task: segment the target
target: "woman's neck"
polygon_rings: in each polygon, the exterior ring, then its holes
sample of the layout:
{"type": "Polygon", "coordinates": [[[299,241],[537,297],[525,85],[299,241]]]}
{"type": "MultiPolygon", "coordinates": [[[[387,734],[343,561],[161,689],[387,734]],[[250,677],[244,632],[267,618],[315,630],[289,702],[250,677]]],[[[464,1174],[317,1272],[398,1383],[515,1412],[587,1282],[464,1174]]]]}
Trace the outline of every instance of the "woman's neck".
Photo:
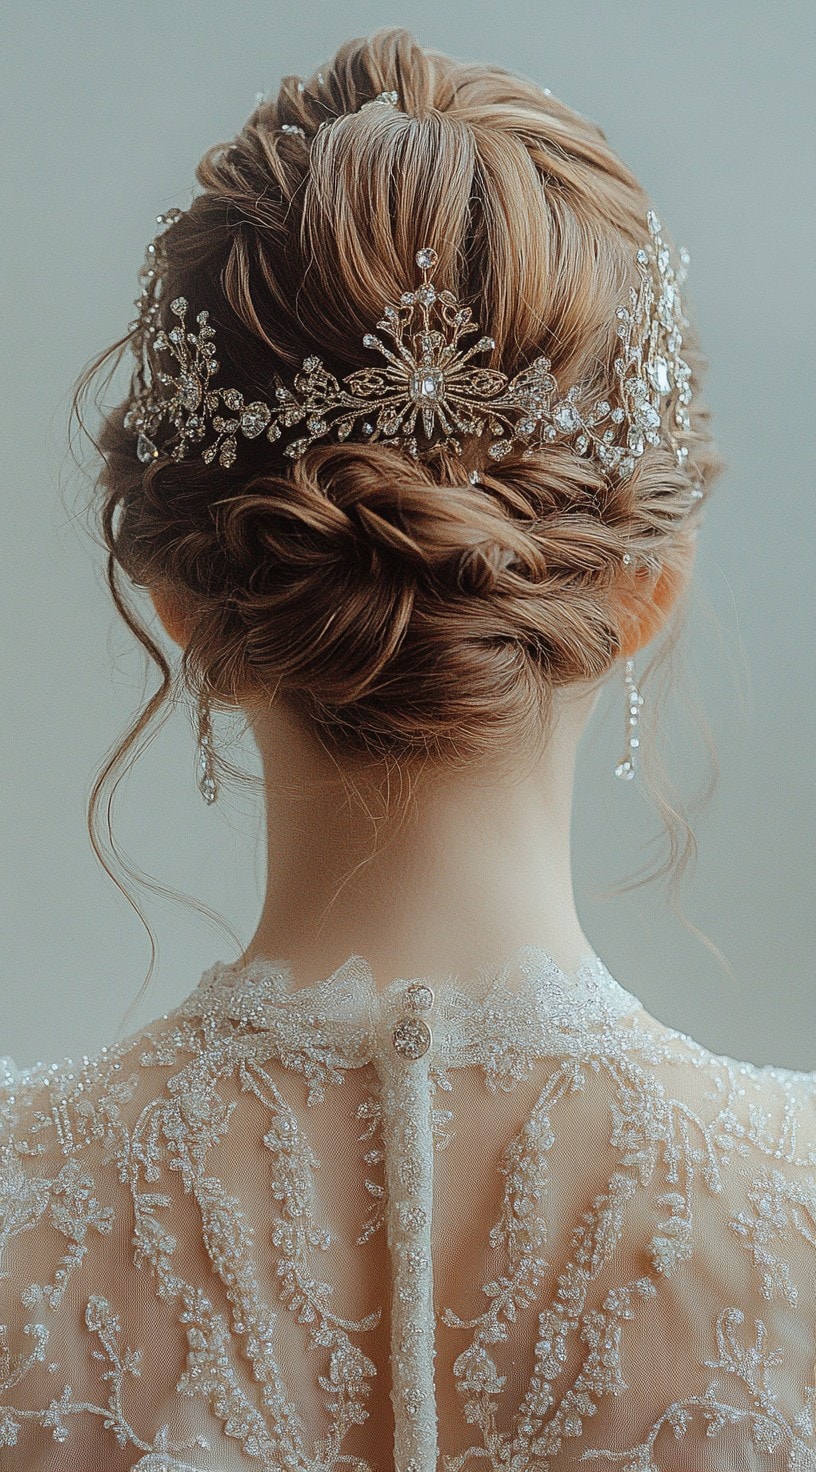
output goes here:
{"type": "Polygon", "coordinates": [[[399,976],[467,975],[508,958],[522,943],[540,945],[569,973],[592,947],[581,929],[574,903],[570,850],[572,797],[576,747],[598,693],[584,688],[559,699],[558,713],[540,756],[528,756],[508,771],[506,763],[484,761],[456,774],[429,767],[410,777],[404,765],[390,774],[391,804],[399,803],[399,815],[385,816],[388,781],[385,769],[357,766],[351,786],[349,769],[333,759],[289,711],[280,705],[252,722],[264,764],[269,856],[267,890],[258,926],[240,960],[262,958],[288,961],[297,985],[330,975],[352,952],[365,956],[380,987],[399,976]],[[403,812],[404,792],[394,792],[394,781],[412,786],[411,801],[403,812]]]}

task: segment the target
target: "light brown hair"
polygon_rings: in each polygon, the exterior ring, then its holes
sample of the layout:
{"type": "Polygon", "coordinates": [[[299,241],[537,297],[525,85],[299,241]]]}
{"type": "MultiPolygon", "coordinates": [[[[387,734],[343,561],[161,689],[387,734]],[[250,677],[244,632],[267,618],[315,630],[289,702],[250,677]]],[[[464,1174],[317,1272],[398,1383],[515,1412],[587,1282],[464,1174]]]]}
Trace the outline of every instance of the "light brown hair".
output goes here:
{"type": "MultiPolygon", "coordinates": [[[[602,679],[673,612],[664,653],[677,641],[693,537],[705,502],[691,495],[695,480],[707,491],[722,467],[699,390],[704,364],[692,321],[682,345],[695,387],[683,469],[669,448],[648,446],[626,482],[564,446],[491,462],[483,439],[464,439],[462,457],[441,451],[423,464],[382,443],[317,443],[293,464],[265,441],[243,442],[233,468],[166,456],[145,468],[117,408],[100,426],[99,510],[110,588],[120,613],[161,670],[163,683],[101,772],[91,802],[171,691],[169,663],[127,599],[121,578],[171,593],[190,614],[182,669],[190,688],[231,704],[246,698],[284,698],[305,715],[331,750],[409,763],[415,756],[453,763],[514,748],[545,729],[554,687],[602,679]]],[[[497,345],[487,362],[511,375],[546,352],[562,393],[578,380],[613,393],[617,308],[636,282],[635,251],[644,241],[648,196],[595,124],[534,84],[495,65],[463,63],[420,45],[405,28],[388,27],[346,43],[304,83],[287,75],[275,99],[260,102],[235,139],[209,148],[195,171],[202,191],[164,237],[168,263],[164,301],[183,293],[194,313],[206,306],[218,336],[221,378],[251,398],[269,396],[274,374],[290,379],[307,353],[316,352],[338,377],[362,364],[361,336],[415,278],[414,251],[432,244],[440,256],[436,278],[466,303],[497,345]],[[363,106],[389,88],[398,92],[398,106],[363,106]]],[[[124,337],[83,376],[76,405],[101,365],[128,344],[124,337]]]]}

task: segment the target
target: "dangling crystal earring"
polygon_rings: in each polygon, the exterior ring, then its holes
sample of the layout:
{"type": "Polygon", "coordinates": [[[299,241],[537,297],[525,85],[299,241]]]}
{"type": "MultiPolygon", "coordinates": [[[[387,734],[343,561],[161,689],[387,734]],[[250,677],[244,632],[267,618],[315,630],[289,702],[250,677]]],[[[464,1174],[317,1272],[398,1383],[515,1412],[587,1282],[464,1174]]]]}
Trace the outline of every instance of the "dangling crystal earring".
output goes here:
{"type": "Polygon", "coordinates": [[[198,733],[196,754],[197,758],[197,785],[204,799],[209,805],[215,801],[218,795],[218,787],[215,775],[215,767],[212,740],[209,697],[203,691],[198,698],[198,733]]]}
{"type": "Polygon", "coordinates": [[[640,744],[638,733],[639,712],[645,700],[637,688],[634,676],[634,658],[626,658],[624,672],[624,683],[626,691],[627,718],[626,722],[628,751],[624,755],[614,769],[615,777],[627,780],[634,778],[636,772],[635,761],[635,753],[640,744]]]}

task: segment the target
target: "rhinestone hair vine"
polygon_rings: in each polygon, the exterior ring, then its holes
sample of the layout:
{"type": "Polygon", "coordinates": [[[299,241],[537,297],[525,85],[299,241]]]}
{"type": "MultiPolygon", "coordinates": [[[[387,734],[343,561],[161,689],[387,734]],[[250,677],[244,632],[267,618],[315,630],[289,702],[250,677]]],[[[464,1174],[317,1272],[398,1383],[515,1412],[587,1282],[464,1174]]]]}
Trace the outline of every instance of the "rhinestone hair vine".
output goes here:
{"type": "MultiPolygon", "coordinates": [[[[362,346],[380,354],[385,364],[361,367],[338,380],[315,354],[307,355],[290,385],[276,377],[273,399],[247,401],[238,389],[214,384],[219,370],[214,330],[206,308],[196,312],[196,331],[187,326],[188,301],[179,295],[168,304],[173,323],[162,322],[163,301],[159,293],[164,263],[161,233],[147,247],[131,341],[137,364],[123,424],[137,436],[136,456],[147,465],[164,453],[179,461],[197,446],[204,461],[230,467],[237,457],[240,438],[279,441],[286,429],[300,427],[297,436],[281,446],[284,455],[296,460],[315,440],[356,438],[396,446],[417,459],[437,445],[460,455],[462,436],[485,437],[488,456],[498,462],[518,446],[524,459],[554,443],[569,443],[577,454],[595,458],[608,471],[626,480],[648,444],[659,445],[665,436],[681,466],[689,455],[673,433],[690,429],[691,372],[681,353],[685,318],[680,293],[689,261],[684,249],[675,268],[656,213],[647,212],[648,242],[635,252],[639,282],[616,312],[620,344],[615,362],[616,402],[591,397],[580,383],[561,395],[548,358],[541,355],[511,379],[498,369],[472,364],[475,355],[495,349],[495,340],[487,333],[465,348],[462,340],[480,330],[469,308],[431,280],[439,262],[436,250],[428,245],[415,252],[422,282],[403,292],[398,303],[386,303],[376,327],[390,342],[370,331],[363,335],[362,346]],[[663,424],[662,401],[677,391],[671,426],[663,424]],[[164,420],[173,427],[161,451],[155,441],[164,420]]],[[[156,217],[159,224],[172,225],[183,213],[177,209],[156,217]]]]}

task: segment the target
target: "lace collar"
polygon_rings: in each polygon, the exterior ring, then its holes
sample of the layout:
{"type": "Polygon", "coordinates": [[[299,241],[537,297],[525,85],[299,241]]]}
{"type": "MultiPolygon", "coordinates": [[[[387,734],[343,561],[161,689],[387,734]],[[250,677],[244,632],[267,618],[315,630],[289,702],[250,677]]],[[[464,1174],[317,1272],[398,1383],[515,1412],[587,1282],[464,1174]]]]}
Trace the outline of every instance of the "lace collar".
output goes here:
{"type": "Polygon", "coordinates": [[[485,967],[460,982],[454,975],[398,978],[380,988],[365,957],[352,953],[329,977],[302,986],[294,983],[291,966],[280,958],[256,958],[246,963],[213,962],[174,1016],[199,1019],[263,1042],[269,1054],[302,1069],[304,1054],[320,1061],[333,1074],[399,1052],[408,1063],[427,1056],[426,1065],[441,1083],[448,1068],[481,1062],[494,1085],[506,1087],[528,1070],[533,1057],[586,1045],[587,1033],[597,1033],[641,1008],[641,1001],[618,983],[596,953],[587,951],[572,974],[562,969],[544,948],[523,944],[501,964],[485,967]]]}

